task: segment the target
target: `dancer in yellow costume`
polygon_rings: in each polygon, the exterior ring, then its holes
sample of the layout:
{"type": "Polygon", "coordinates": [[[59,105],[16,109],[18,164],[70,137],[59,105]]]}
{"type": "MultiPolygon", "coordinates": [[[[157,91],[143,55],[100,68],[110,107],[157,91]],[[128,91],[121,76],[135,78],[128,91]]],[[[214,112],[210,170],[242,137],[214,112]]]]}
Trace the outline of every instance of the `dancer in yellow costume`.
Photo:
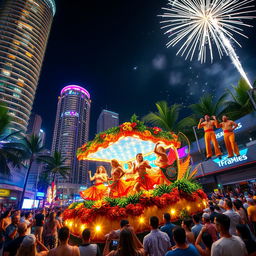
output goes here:
{"type": "Polygon", "coordinates": [[[87,200],[91,200],[95,201],[100,200],[104,197],[107,196],[107,188],[104,184],[104,182],[107,182],[108,178],[106,170],[104,167],[105,166],[99,166],[96,171],[95,175],[92,178],[91,171],[89,171],[89,173],[90,181],[94,181],[95,183],[95,185],[85,190],[80,192],[80,196],[84,199],[87,200]]]}
{"type": "Polygon", "coordinates": [[[235,140],[235,136],[234,131],[238,126],[234,121],[228,119],[228,117],[224,115],[222,118],[222,122],[220,123],[219,124],[216,118],[217,117],[213,117],[216,123],[216,127],[221,128],[223,129],[224,135],[224,140],[228,155],[229,158],[234,157],[234,155],[235,153],[237,157],[238,156],[240,155],[239,149],[235,140]]]}
{"type": "Polygon", "coordinates": [[[212,152],[211,145],[211,141],[214,147],[215,155],[221,157],[222,154],[219,148],[219,144],[218,144],[214,130],[214,126],[216,125],[214,120],[210,120],[210,119],[209,115],[205,115],[204,118],[205,119],[201,118],[199,123],[198,125],[198,129],[203,128],[205,133],[204,139],[205,137],[206,154],[207,160],[211,158],[213,154],[212,152]]]}
{"type": "Polygon", "coordinates": [[[130,190],[131,188],[130,183],[120,179],[125,175],[125,173],[117,160],[113,159],[112,161],[111,159],[111,166],[112,166],[110,182],[109,187],[109,197],[116,198],[126,196],[130,190]]]}

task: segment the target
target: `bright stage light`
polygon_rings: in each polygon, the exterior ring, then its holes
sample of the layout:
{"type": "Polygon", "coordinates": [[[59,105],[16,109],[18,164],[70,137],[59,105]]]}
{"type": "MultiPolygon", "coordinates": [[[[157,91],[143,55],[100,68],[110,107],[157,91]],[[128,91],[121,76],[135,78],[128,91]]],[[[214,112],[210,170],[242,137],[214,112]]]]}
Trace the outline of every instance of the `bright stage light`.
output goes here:
{"type": "Polygon", "coordinates": [[[175,215],[176,211],[175,209],[171,209],[171,215],[175,215]]]}
{"type": "Polygon", "coordinates": [[[95,228],[95,230],[97,233],[101,231],[102,229],[103,228],[99,225],[98,224],[95,228]]]}
{"type": "Polygon", "coordinates": [[[142,224],[145,222],[145,218],[144,217],[140,217],[139,219],[139,223],[142,224]]]}

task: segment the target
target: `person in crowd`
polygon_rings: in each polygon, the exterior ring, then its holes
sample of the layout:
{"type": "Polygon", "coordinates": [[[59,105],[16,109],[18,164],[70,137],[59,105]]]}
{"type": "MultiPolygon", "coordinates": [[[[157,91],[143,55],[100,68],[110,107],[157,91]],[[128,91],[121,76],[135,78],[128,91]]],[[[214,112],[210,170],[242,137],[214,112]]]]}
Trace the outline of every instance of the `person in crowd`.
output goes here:
{"type": "Polygon", "coordinates": [[[83,242],[81,246],[79,246],[80,256],[100,256],[101,254],[100,250],[97,244],[91,244],[90,242],[91,234],[90,229],[85,229],[82,233],[82,240],[83,242]]]}
{"type": "Polygon", "coordinates": [[[45,223],[44,228],[43,234],[44,236],[44,243],[47,248],[51,249],[56,247],[57,245],[57,230],[61,228],[60,227],[59,223],[56,219],[56,215],[55,212],[51,212],[49,218],[49,220],[45,223]]]}
{"type": "Polygon", "coordinates": [[[22,242],[26,235],[27,231],[27,224],[25,223],[19,223],[18,226],[18,237],[8,243],[7,244],[4,248],[4,256],[15,256],[22,242]]]}
{"type": "Polygon", "coordinates": [[[111,236],[112,240],[119,240],[121,230],[124,228],[129,227],[129,221],[125,219],[124,219],[120,221],[120,229],[111,231],[111,232],[104,237],[108,238],[108,236],[111,236]]]}
{"type": "Polygon", "coordinates": [[[248,217],[247,212],[244,207],[242,201],[241,201],[237,199],[237,201],[236,199],[233,203],[235,211],[240,215],[241,219],[241,223],[244,224],[248,224],[249,220],[248,222],[248,217]]]}
{"type": "Polygon", "coordinates": [[[66,227],[62,227],[61,229],[60,227],[58,234],[59,242],[59,246],[56,248],[50,250],[48,256],[78,256],[80,255],[79,248],[75,246],[71,246],[68,244],[70,236],[70,230],[66,227]]]}
{"type": "Polygon", "coordinates": [[[60,228],[63,227],[62,213],[61,211],[58,211],[56,215],[56,220],[58,221],[60,228]]]}
{"type": "Polygon", "coordinates": [[[207,232],[211,235],[213,241],[216,241],[218,238],[217,232],[216,228],[214,224],[210,222],[210,215],[208,213],[204,213],[202,216],[202,219],[207,232]]]}
{"type": "Polygon", "coordinates": [[[45,256],[48,254],[48,250],[41,242],[37,241],[35,235],[31,234],[26,236],[25,236],[17,252],[16,256],[45,256]],[[42,250],[43,251],[39,252],[37,250],[37,246],[40,246],[42,250]]]}
{"type": "MultiPolygon", "coordinates": [[[[111,237],[108,237],[105,246],[103,254],[105,256],[144,256],[145,252],[142,245],[138,247],[136,244],[134,237],[136,236],[133,231],[131,227],[126,227],[121,230],[120,234],[120,238],[118,246],[116,250],[111,250],[113,251],[109,252],[110,243],[111,241],[111,237]]],[[[154,255],[162,255],[160,254],[151,254],[154,255]]],[[[168,235],[164,233],[167,237],[168,237],[168,235]]]]}
{"type": "MultiPolygon", "coordinates": [[[[214,210],[216,213],[220,213],[220,214],[224,212],[224,210],[223,210],[218,206],[220,205],[216,205],[214,206],[214,210]]],[[[214,223],[214,220],[213,221],[214,223]]]]}
{"type": "Polygon", "coordinates": [[[242,223],[241,218],[239,214],[233,210],[233,204],[231,200],[227,199],[224,199],[225,203],[224,206],[226,210],[223,214],[228,216],[230,219],[230,231],[229,231],[231,235],[236,235],[236,227],[237,225],[242,223]]]}
{"type": "Polygon", "coordinates": [[[229,217],[228,216],[224,214],[220,214],[215,218],[215,222],[217,230],[220,234],[221,238],[213,243],[212,248],[211,256],[245,256],[247,255],[247,251],[244,242],[237,236],[231,235],[229,231],[231,222],[229,217]]]}
{"type": "Polygon", "coordinates": [[[31,233],[31,228],[33,224],[32,218],[32,214],[31,212],[27,212],[24,214],[24,218],[21,218],[21,222],[22,222],[26,223],[27,227],[27,231],[26,235],[32,234],[31,233]]]}
{"type": "Polygon", "coordinates": [[[211,223],[215,223],[214,222],[215,217],[218,215],[218,212],[215,211],[215,206],[213,205],[211,206],[210,207],[210,219],[211,223]]]}
{"type": "Polygon", "coordinates": [[[236,226],[236,230],[237,234],[243,241],[244,242],[249,256],[256,255],[256,243],[252,238],[251,233],[247,225],[243,224],[240,224],[236,226]]]}
{"type": "Polygon", "coordinates": [[[0,232],[4,232],[5,231],[7,226],[11,224],[11,212],[12,211],[9,210],[5,211],[0,220],[0,232]]]}
{"type": "Polygon", "coordinates": [[[18,226],[18,225],[20,221],[20,216],[18,215],[13,215],[11,218],[11,224],[7,226],[5,233],[5,242],[8,243],[8,242],[13,240],[18,237],[18,232],[17,234],[18,226]]]}
{"type": "Polygon", "coordinates": [[[0,254],[1,256],[1,251],[2,251],[5,238],[4,235],[5,237],[5,231],[7,226],[11,224],[11,212],[12,211],[8,210],[4,212],[0,218],[0,254]]]}
{"type": "Polygon", "coordinates": [[[161,231],[167,233],[168,237],[169,236],[171,244],[174,245],[174,243],[172,231],[173,229],[176,225],[172,224],[171,221],[171,215],[168,213],[164,213],[163,218],[165,225],[160,228],[161,231]]]}
{"type": "MultiPolygon", "coordinates": [[[[173,238],[176,244],[175,249],[172,250],[166,253],[165,256],[200,256],[199,252],[197,250],[194,245],[186,243],[186,233],[184,229],[180,227],[175,227],[173,230],[173,238]]],[[[161,255],[163,255],[162,253],[161,255]]]]}
{"type": "Polygon", "coordinates": [[[146,255],[153,256],[161,256],[165,254],[171,246],[171,243],[169,237],[166,233],[161,231],[158,229],[159,225],[159,221],[158,217],[154,216],[153,215],[150,219],[151,232],[143,238],[143,245],[146,255]]]}
{"type": "Polygon", "coordinates": [[[200,232],[196,239],[195,246],[199,252],[201,256],[210,256],[211,254],[211,249],[213,241],[211,236],[207,231],[206,227],[203,227],[200,232]],[[205,246],[202,246],[202,242],[203,244],[205,246]]]}
{"type": "Polygon", "coordinates": [[[41,242],[42,241],[42,237],[43,229],[45,218],[45,209],[42,209],[40,213],[36,214],[35,219],[35,235],[37,239],[41,242]]]}
{"type": "Polygon", "coordinates": [[[194,225],[191,230],[193,234],[195,239],[197,239],[198,236],[203,226],[200,222],[200,216],[196,214],[197,215],[193,215],[192,218],[192,220],[194,224],[194,225]]]}
{"type": "Polygon", "coordinates": [[[195,238],[193,232],[191,231],[192,221],[191,219],[186,219],[182,221],[182,225],[181,225],[184,230],[185,230],[187,239],[187,242],[193,244],[195,243],[195,238]]]}
{"type": "Polygon", "coordinates": [[[249,221],[251,222],[253,229],[254,234],[256,234],[256,207],[255,203],[253,199],[249,198],[248,200],[248,204],[249,206],[247,210],[248,214],[249,221]]]}

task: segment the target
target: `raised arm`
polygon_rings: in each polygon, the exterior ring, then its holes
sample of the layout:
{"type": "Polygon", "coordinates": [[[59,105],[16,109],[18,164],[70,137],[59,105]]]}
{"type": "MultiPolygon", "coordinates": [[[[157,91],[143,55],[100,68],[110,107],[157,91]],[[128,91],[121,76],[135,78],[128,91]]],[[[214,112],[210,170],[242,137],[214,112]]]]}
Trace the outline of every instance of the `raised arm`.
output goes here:
{"type": "Polygon", "coordinates": [[[204,124],[203,123],[204,119],[202,118],[201,118],[198,125],[198,129],[199,129],[203,128],[204,124]]]}
{"type": "Polygon", "coordinates": [[[213,120],[214,120],[214,124],[216,128],[221,128],[222,127],[221,123],[219,123],[216,117],[217,116],[212,116],[213,120]]]}
{"type": "Polygon", "coordinates": [[[95,174],[92,178],[91,171],[89,169],[88,174],[89,172],[89,177],[90,181],[94,181],[95,179],[95,174]]]}

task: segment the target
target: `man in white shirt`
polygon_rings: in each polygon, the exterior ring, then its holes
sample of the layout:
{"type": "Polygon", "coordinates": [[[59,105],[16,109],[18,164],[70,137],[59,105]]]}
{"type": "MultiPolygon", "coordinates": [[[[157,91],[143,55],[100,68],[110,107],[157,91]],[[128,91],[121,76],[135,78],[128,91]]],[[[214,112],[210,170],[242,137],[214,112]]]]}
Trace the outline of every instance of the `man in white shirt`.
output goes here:
{"type": "Polygon", "coordinates": [[[238,236],[234,236],[229,233],[230,225],[230,220],[228,216],[223,214],[219,214],[215,219],[215,223],[217,230],[220,234],[220,239],[216,241],[212,244],[211,256],[248,256],[247,251],[244,242],[238,236]]]}
{"type": "Polygon", "coordinates": [[[90,239],[91,233],[89,229],[85,229],[82,233],[82,236],[83,244],[79,246],[80,256],[100,256],[101,254],[99,248],[97,244],[92,244],[90,243],[90,239]]]}
{"type": "Polygon", "coordinates": [[[242,224],[241,218],[239,214],[233,210],[233,203],[229,199],[225,199],[225,201],[224,206],[226,210],[223,214],[227,215],[230,219],[230,229],[229,231],[231,235],[237,235],[236,232],[236,227],[238,224],[242,224]]]}
{"type": "Polygon", "coordinates": [[[27,227],[26,235],[30,235],[31,233],[31,227],[33,223],[32,220],[32,213],[30,212],[26,212],[23,219],[22,217],[20,222],[22,223],[26,223],[27,227]]]}
{"type": "Polygon", "coordinates": [[[159,230],[159,221],[158,217],[154,216],[153,215],[150,219],[151,232],[143,238],[143,245],[145,252],[147,256],[163,256],[171,247],[171,243],[169,237],[166,233],[159,230]]]}

